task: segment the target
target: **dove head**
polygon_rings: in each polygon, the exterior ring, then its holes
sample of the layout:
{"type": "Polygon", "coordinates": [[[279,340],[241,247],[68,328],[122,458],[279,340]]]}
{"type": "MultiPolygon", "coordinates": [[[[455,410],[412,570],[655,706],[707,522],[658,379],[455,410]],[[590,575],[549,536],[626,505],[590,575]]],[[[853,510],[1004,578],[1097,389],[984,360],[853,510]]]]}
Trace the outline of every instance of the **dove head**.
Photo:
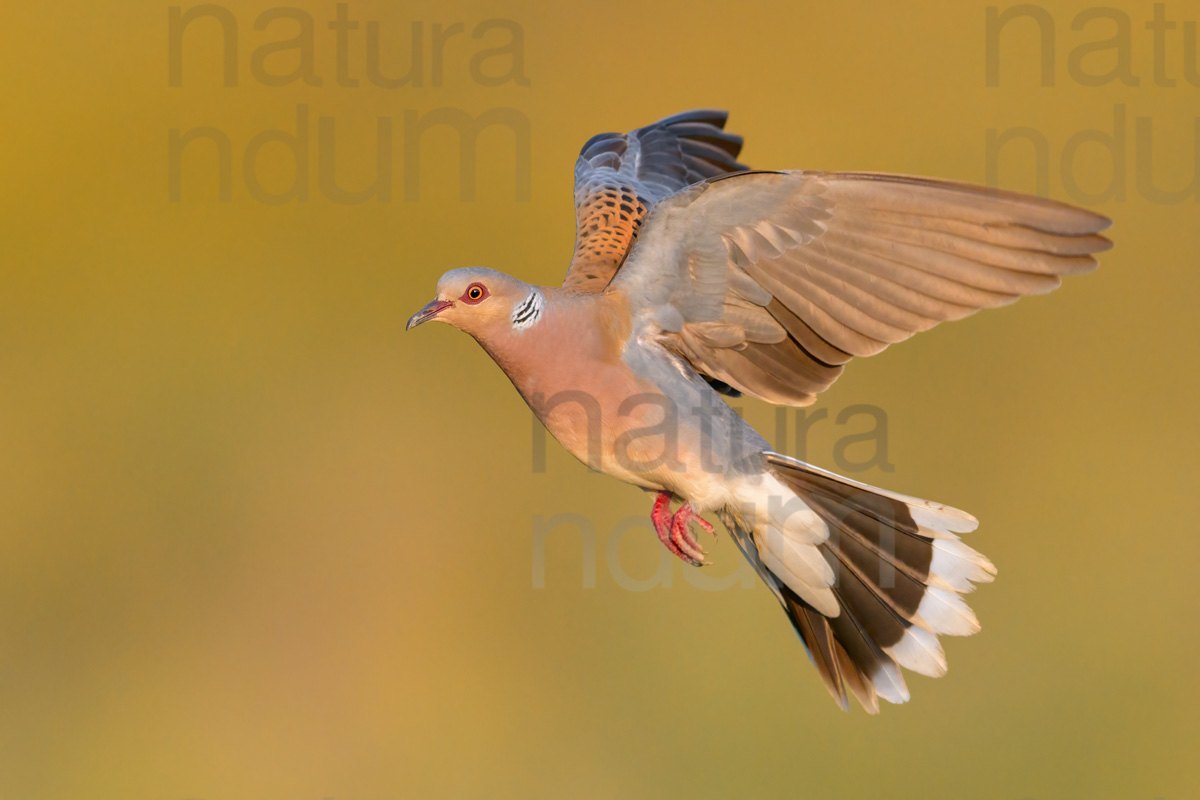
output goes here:
{"type": "Polygon", "coordinates": [[[519,330],[535,323],[541,314],[544,303],[540,290],[517,279],[494,270],[483,268],[459,268],[447,272],[439,279],[436,298],[411,317],[406,326],[406,331],[427,321],[446,322],[480,340],[491,338],[497,334],[519,330]]]}

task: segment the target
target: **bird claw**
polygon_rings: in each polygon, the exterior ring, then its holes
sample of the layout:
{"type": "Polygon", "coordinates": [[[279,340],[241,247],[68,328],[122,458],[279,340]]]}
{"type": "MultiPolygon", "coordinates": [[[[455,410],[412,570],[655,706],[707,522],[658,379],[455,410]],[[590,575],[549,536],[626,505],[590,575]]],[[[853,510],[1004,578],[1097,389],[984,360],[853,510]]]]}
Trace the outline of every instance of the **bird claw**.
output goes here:
{"type": "Polygon", "coordinates": [[[651,517],[660,541],[667,549],[686,563],[695,566],[708,565],[702,546],[691,533],[690,525],[693,521],[710,533],[715,534],[713,526],[697,514],[689,504],[685,503],[672,515],[669,510],[671,495],[661,491],[656,498],[651,517]]]}

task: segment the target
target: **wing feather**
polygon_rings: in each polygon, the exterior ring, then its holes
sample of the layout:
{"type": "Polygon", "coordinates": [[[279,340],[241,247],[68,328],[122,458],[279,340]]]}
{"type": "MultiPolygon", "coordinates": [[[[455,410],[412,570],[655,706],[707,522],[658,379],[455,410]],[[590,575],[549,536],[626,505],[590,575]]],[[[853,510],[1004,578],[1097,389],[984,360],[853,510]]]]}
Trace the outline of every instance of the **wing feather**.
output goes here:
{"type": "Polygon", "coordinates": [[[807,405],[835,380],[852,356],[869,356],[940,323],[1058,288],[1063,277],[1095,270],[1095,255],[1112,245],[1100,234],[1111,222],[1098,214],[1050,200],[948,181],[877,173],[792,172],[747,172],[713,177],[661,200],[646,220],[643,234],[608,289],[628,294],[636,319],[650,324],[669,319],[670,325],[647,330],[701,372],[741,392],[777,403],[807,405]]]}
{"type": "Polygon", "coordinates": [[[737,159],[743,138],[723,130],[728,115],[724,111],[699,109],[677,114],[626,134],[606,133],[595,136],[584,145],[575,167],[575,196],[577,231],[575,252],[563,285],[571,293],[594,293],[603,290],[624,261],[650,210],[656,203],[687,186],[712,177],[746,169],[737,159]]]}

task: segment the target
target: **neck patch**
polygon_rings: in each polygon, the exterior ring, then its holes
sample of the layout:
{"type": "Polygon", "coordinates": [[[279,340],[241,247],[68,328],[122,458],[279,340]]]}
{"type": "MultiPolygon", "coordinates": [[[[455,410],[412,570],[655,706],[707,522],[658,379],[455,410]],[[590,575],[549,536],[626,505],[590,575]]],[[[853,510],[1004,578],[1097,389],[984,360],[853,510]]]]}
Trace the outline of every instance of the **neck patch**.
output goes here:
{"type": "Polygon", "coordinates": [[[539,321],[544,309],[544,298],[539,290],[533,289],[530,294],[513,308],[511,319],[514,330],[522,331],[534,325],[539,321]]]}

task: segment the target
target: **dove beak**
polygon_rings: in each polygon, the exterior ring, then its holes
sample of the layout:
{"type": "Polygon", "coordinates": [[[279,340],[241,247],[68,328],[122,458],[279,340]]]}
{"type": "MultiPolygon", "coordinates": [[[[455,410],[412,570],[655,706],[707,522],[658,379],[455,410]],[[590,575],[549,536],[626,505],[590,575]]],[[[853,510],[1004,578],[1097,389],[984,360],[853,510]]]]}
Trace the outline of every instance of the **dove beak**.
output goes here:
{"type": "Polygon", "coordinates": [[[406,331],[434,318],[441,312],[454,305],[452,301],[435,299],[426,305],[410,318],[406,325],[406,331]]]}

